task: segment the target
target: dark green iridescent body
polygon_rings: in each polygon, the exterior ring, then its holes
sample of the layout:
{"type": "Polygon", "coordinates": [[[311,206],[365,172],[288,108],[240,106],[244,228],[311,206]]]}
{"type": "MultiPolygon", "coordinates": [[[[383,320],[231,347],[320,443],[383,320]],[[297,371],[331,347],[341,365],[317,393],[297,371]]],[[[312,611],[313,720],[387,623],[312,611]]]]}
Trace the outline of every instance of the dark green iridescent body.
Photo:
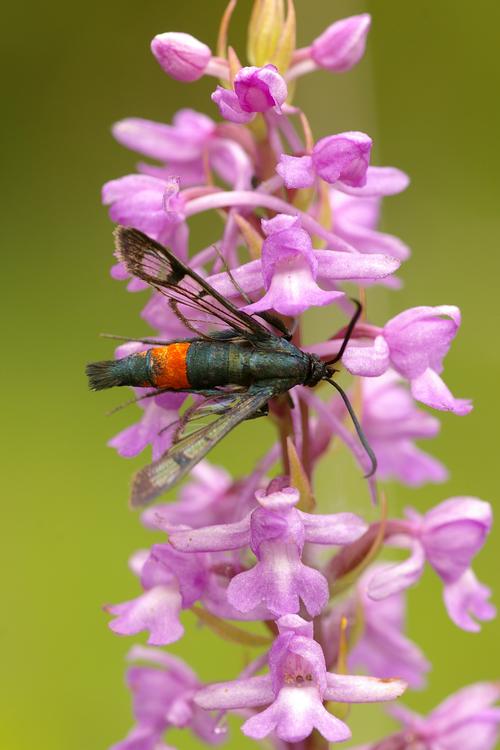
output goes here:
{"type": "Polygon", "coordinates": [[[311,358],[288,341],[278,340],[279,346],[270,351],[270,349],[253,346],[245,342],[239,343],[218,343],[197,340],[192,342],[188,350],[186,360],[188,379],[193,389],[203,389],[232,384],[246,386],[271,381],[284,380],[294,384],[302,384],[308,380],[311,368],[311,358]]]}
{"type": "Polygon", "coordinates": [[[150,353],[148,351],[146,354],[138,355],[136,354],[127,356],[113,361],[112,368],[113,376],[122,383],[135,386],[149,384],[151,381],[152,370],[150,353]]]}

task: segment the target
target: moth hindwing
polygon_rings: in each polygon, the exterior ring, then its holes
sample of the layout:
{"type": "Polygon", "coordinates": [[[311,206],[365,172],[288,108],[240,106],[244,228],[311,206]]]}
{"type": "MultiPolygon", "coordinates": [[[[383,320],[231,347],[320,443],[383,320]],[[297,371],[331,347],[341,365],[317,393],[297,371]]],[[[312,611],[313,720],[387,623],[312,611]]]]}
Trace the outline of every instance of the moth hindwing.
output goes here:
{"type": "MultiPolygon", "coordinates": [[[[279,393],[281,389],[274,385],[265,386],[249,388],[246,392],[235,394],[230,399],[226,393],[221,396],[226,402],[226,411],[211,423],[203,426],[174,443],[161,458],[138,472],[132,481],[131,507],[143,507],[172,487],[194,467],[226,434],[243,421],[255,415],[268,401],[279,393]]],[[[184,427],[197,418],[197,410],[193,409],[184,427]]],[[[200,405],[205,410],[205,402],[200,405]]]]}

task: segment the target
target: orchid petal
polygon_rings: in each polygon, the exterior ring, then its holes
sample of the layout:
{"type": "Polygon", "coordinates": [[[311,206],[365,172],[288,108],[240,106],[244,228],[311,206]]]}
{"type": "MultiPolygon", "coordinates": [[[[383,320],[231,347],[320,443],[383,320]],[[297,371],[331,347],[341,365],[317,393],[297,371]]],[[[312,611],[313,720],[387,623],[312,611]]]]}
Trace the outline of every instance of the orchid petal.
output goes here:
{"type": "Polygon", "coordinates": [[[490,709],[480,713],[476,716],[471,718],[462,725],[459,724],[446,732],[446,734],[439,743],[439,747],[435,744],[432,750],[454,750],[459,747],[462,750],[492,750],[496,746],[499,733],[500,715],[500,709],[490,709]]]}
{"type": "Polygon", "coordinates": [[[254,114],[243,110],[240,105],[238,98],[234,92],[225,88],[218,86],[216,90],[211,96],[212,101],[218,106],[221,116],[227,120],[239,124],[243,124],[247,123],[253,119],[254,114]]]}
{"type": "Polygon", "coordinates": [[[327,688],[324,695],[325,699],[338,702],[357,703],[362,703],[384,701],[391,701],[401,696],[407,687],[406,683],[398,679],[380,679],[372,677],[337,674],[327,672],[327,688]]]}
{"type": "Polygon", "coordinates": [[[342,362],[346,368],[351,374],[360,375],[367,377],[376,377],[381,375],[389,368],[389,348],[383,336],[377,336],[372,344],[367,346],[356,346],[352,344],[349,345],[343,355],[342,362]]]}
{"type": "Polygon", "coordinates": [[[301,314],[310,307],[327,305],[344,296],[344,292],[336,291],[326,291],[320,288],[313,279],[309,268],[299,261],[290,260],[282,263],[280,268],[273,275],[270,286],[266,294],[257,301],[242,308],[246,312],[250,314],[272,309],[281,314],[293,317],[301,314]]]}
{"type": "Polygon", "coordinates": [[[342,181],[336,183],[335,188],[349,195],[357,197],[370,197],[387,196],[397,194],[405,190],[409,184],[409,177],[399,169],[391,167],[368,167],[366,174],[366,185],[359,187],[354,187],[342,181]]]}
{"type": "Polygon", "coordinates": [[[422,535],[422,541],[424,545],[428,561],[445,582],[451,583],[461,577],[470,565],[473,557],[482,547],[492,524],[492,513],[490,504],[474,498],[451,498],[430,511],[425,515],[422,535]]]}
{"type": "Polygon", "coordinates": [[[161,161],[187,162],[197,159],[201,159],[205,139],[211,134],[215,126],[212,120],[199,113],[187,110],[181,110],[174,119],[174,125],[168,125],[140,118],[127,118],[116,123],[112,129],[113,136],[120,144],[151,158],[161,161]],[[185,114],[189,114],[191,121],[196,115],[196,121],[191,124],[185,114]]]}
{"type": "Polygon", "coordinates": [[[370,434],[369,430],[365,429],[368,440],[377,458],[377,475],[381,480],[395,479],[410,487],[418,487],[428,482],[441,483],[447,480],[448,472],[446,468],[441,462],[415,446],[410,440],[406,440],[396,434],[390,439],[384,440],[370,434]]]}
{"type": "Polygon", "coordinates": [[[335,221],[335,233],[362,253],[381,253],[397,258],[402,261],[408,258],[410,251],[407,245],[397,237],[377,231],[376,230],[379,221],[381,198],[373,197],[357,197],[348,195],[331,188],[330,193],[330,201],[335,221]]]}
{"type": "Polygon", "coordinates": [[[455,693],[445,700],[429,715],[428,719],[432,724],[436,731],[443,732],[454,725],[467,721],[476,714],[485,710],[500,699],[500,682],[480,682],[468,686],[455,693]]]}
{"type": "Polygon", "coordinates": [[[271,550],[270,545],[264,562],[258,562],[252,569],[241,573],[232,578],[227,590],[227,597],[230,604],[243,613],[250,612],[262,603],[275,615],[279,616],[299,612],[301,598],[310,615],[315,616],[323,609],[328,598],[328,585],[324,576],[318,571],[302,564],[298,558],[298,553],[291,550],[289,545],[275,545],[276,549],[271,550]]]}
{"type": "Polygon", "coordinates": [[[409,546],[411,550],[411,554],[409,558],[402,563],[390,564],[381,568],[373,577],[370,581],[368,587],[368,596],[373,599],[381,599],[406,589],[416,583],[422,575],[425,563],[425,554],[424,549],[419,540],[403,537],[399,538],[393,537],[390,541],[396,543],[400,541],[405,546],[409,546]]]}
{"type": "Polygon", "coordinates": [[[248,545],[250,540],[250,514],[238,522],[230,524],[222,524],[184,531],[179,531],[170,535],[170,541],[173,547],[180,551],[187,552],[195,552],[222,551],[244,547],[248,545]]]}
{"type": "Polygon", "coordinates": [[[364,534],[368,527],[362,518],[352,513],[342,513],[326,515],[305,513],[299,510],[298,512],[303,521],[306,532],[306,541],[318,544],[345,545],[355,541],[364,534]]]}
{"type": "Polygon", "coordinates": [[[271,679],[269,675],[264,675],[239,680],[208,685],[197,692],[194,697],[195,704],[209,711],[219,709],[224,710],[256,707],[272,703],[274,699],[274,694],[271,684],[271,679]]]}
{"type": "Polygon", "coordinates": [[[231,270],[231,274],[224,272],[212,275],[207,278],[207,282],[223,295],[229,297],[239,296],[238,286],[240,286],[248,295],[263,288],[262,261],[258,259],[242,265],[237,268],[231,270]]]}
{"type": "Polygon", "coordinates": [[[467,415],[473,408],[471,400],[467,399],[458,399],[453,396],[442,379],[434,369],[427,368],[422,374],[411,380],[411,391],[414,398],[419,401],[427,405],[442,411],[450,411],[458,415],[467,415]]]}
{"type": "Polygon", "coordinates": [[[277,173],[282,177],[285,183],[286,187],[298,189],[311,187],[314,183],[315,179],[315,174],[313,166],[312,157],[307,155],[300,157],[296,157],[282,154],[279,163],[276,168],[277,173]]]}
{"type": "Polygon", "coordinates": [[[402,312],[387,322],[384,328],[384,335],[391,350],[391,358],[395,368],[400,374],[409,379],[419,377],[428,366],[439,373],[443,368],[442,362],[450,347],[460,325],[460,311],[456,306],[443,305],[434,307],[423,306],[411,308],[402,312]]]}
{"type": "Polygon", "coordinates": [[[324,250],[315,250],[314,254],[318,262],[318,277],[323,280],[339,280],[376,279],[385,277],[395,272],[400,266],[400,261],[393,257],[374,253],[369,255],[353,254],[324,250]]]}
{"type": "Polygon", "coordinates": [[[147,642],[151,645],[167,645],[180,639],[184,633],[184,629],[179,620],[179,613],[181,609],[181,597],[176,584],[169,586],[157,586],[147,591],[136,599],[107,607],[106,610],[117,617],[109,623],[109,628],[119,635],[135,635],[145,630],[149,631],[150,635],[147,642]]]}
{"type": "Polygon", "coordinates": [[[445,585],[443,595],[445,604],[448,614],[454,623],[462,629],[471,632],[479,632],[481,628],[477,621],[488,621],[494,619],[496,615],[496,608],[489,601],[491,594],[490,589],[478,581],[472,570],[468,569],[456,582],[445,585]]]}
{"type": "Polygon", "coordinates": [[[315,688],[305,688],[301,689],[283,687],[272,705],[264,711],[248,719],[242,727],[243,733],[255,739],[262,739],[274,731],[280,739],[290,743],[300,742],[311,734],[312,730],[316,727],[327,740],[334,742],[349,739],[351,735],[350,731],[344,723],[326,711],[315,688]]]}
{"type": "Polygon", "coordinates": [[[146,175],[135,174],[131,174],[105,183],[102,189],[102,201],[104,205],[108,205],[116,201],[142,191],[163,192],[167,181],[146,175]]]}

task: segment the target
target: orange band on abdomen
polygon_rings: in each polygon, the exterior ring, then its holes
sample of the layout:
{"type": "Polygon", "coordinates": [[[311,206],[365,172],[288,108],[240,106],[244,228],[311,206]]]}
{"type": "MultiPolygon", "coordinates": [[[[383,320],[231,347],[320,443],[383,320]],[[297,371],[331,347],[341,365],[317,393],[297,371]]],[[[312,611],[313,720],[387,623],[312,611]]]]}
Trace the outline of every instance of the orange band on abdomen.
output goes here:
{"type": "Polygon", "coordinates": [[[186,358],[190,342],[179,342],[151,349],[150,354],[153,366],[154,386],[161,388],[169,388],[181,390],[181,389],[190,388],[190,384],[188,380],[186,358]]]}

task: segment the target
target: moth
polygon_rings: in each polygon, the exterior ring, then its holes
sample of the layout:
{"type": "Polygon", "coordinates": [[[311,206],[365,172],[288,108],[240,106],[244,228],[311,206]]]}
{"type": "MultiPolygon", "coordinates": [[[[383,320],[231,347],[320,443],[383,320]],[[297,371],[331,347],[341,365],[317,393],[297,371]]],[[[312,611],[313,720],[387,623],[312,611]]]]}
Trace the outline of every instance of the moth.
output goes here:
{"type": "Polygon", "coordinates": [[[167,341],[155,339],[135,339],[151,346],[147,350],[118,359],[89,363],[86,368],[90,388],[97,391],[118,386],[131,386],[149,389],[143,397],[148,398],[167,392],[184,392],[202,396],[203,400],[190,408],[179,418],[171,447],[160,458],[136,473],[132,482],[131,506],[141,508],[172,487],[183,477],[221,440],[242,421],[267,414],[269,401],[299,385],[313,387],[324,380],[336,388],[342,398],[372,465],[370,475],[376,471],[376,460],[345,392],[333,379],[336,364],[342,357],[361,312],[361,305],[356,301],[356,311],[349,324],[337,355],[326,363],[315,355],[303,351],[291,342],[292,335],[281,319],[267,312],[249,314],[235,306],[192,269],[185,265],[168,249],[135,228],[118,226],[115,231],[116,254],[132,275],[146,282],[165,297],[177,317],[196,335],[190,338],[167,341]],[[193,312],[209,326],[218,323],[223,330],[200,330],[193,324],[193,312]],[[213,420],[200,425],[200,418],[209,416],[213,420]]]}

